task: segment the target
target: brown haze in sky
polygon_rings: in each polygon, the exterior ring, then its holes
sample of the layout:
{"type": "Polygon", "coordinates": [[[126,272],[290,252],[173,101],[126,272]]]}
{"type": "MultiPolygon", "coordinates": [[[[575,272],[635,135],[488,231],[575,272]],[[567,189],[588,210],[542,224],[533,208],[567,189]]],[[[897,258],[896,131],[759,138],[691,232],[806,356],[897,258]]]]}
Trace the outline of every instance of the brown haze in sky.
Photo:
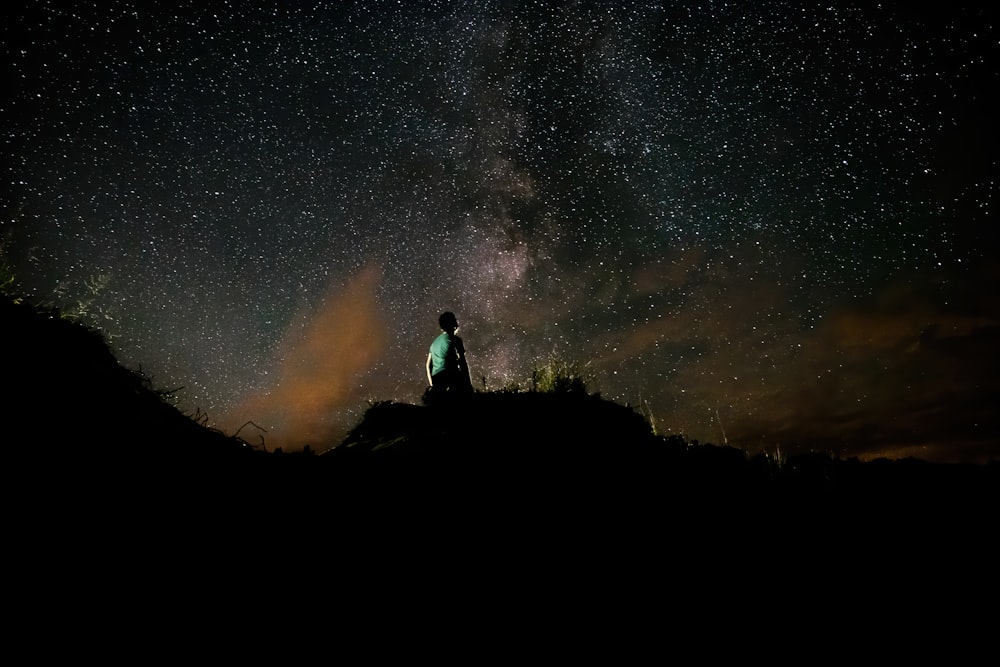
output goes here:
{"type": "Polygon", "coordinates": [[[233,432],[249,420],[266,432],[255,431],[251,426],[244,426],[239,436],[257,446],[260,436],[269,451],[279,448],[296,450],[311,442],[313,448],[326,448],[331,435],[351,426],[338,421],[344,410],[358,402],[358,379],[383,353],[386,347],[385,326],[374,296],[382,271],[372,263],[345,283],[337,281],[329,286],[324,297],[315,308],[304,310],[287,329],[278,348],[273,383],[257,391],[219,421],[233,432]]]}

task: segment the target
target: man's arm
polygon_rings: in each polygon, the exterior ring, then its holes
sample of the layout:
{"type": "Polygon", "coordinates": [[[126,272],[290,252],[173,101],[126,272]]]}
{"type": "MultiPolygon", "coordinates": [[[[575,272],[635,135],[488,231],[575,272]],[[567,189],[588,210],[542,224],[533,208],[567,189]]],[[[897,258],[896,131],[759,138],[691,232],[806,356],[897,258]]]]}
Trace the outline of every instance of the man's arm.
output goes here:
{"type": "Polygon", "coordinates": [[[432,354],[428,352],[425,368],[426,366],[426,371],[428,383],[429,386],[432,385],[431,366],[432,368],[432,354]]]}
{"type": "Polygon", "coordinates": [[[457,346],[458,365],[459,371],[471,389],[471,376],[464,347],[464,343],[460,342],[457,346]]]}

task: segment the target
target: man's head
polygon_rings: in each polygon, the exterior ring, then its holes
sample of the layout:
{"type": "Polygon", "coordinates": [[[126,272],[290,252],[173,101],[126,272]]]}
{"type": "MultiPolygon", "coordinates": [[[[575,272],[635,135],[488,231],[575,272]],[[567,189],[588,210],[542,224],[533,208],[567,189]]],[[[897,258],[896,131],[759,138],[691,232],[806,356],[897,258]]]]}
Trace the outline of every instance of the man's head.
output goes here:
{"type": "Polygon", "coordinates": [[[456,316],[451,312],[444,312],[439,317],[439,325],[442,330],[447,331],[453,331],[458,329],[458,322],[456,316]]]}

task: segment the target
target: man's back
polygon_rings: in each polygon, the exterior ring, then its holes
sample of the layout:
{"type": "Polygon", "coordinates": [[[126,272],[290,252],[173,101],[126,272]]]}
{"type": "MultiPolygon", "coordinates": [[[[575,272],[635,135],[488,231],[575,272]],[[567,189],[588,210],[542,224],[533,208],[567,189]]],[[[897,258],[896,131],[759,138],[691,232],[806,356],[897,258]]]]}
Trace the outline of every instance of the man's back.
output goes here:
{"type": "Polygon", "coordinates": [[[454,372],[458,370],[460,357],[464,355],[464,347],[461,338],[448,332],[442,332],[431,344],[430,351],[432,358],[432,366],[431,371],[432,375],[436,375],[443,371],[454,372]]]}

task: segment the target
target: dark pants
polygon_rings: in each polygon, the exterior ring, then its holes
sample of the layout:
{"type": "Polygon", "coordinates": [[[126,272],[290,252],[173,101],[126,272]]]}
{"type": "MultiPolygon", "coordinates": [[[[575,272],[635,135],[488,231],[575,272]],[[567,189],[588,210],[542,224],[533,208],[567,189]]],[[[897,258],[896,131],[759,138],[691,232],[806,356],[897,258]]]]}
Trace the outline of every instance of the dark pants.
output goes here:
{"type": "Polygon", "coordinates": [[[471,390],[471,384],[462,372],[458,370],[450,370],[446,369],[436,374],[431,377],[431,395],[435,397],[465,393],[471,390]]]}

